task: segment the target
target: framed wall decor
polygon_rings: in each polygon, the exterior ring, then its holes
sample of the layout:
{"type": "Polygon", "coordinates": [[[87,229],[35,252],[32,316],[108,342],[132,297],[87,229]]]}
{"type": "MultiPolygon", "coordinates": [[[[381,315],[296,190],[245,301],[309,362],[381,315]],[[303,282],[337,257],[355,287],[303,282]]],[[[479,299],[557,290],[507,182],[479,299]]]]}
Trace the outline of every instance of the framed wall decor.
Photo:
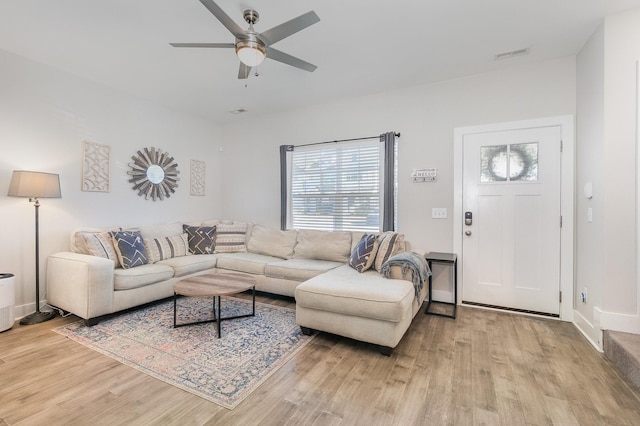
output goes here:
{"type": "Polygon", "coordinates": [[[202,161],[196,160],[191,160],[190,187],[190,195],[195,196],[205,196],[205,173],[206,163],[202,161]]]}
{"type": "Polygon", "coordinates": [[[96,192],[110,192],[110,146],[87,141],[83,141],[83,148],[82,176],[81,191],[96,192]]]}
{"type": "Polygon", "coordinates": [[[134,161],[128,165],[132,169],[126,173],[132,176],[129,182],[133,184],[133,189],[137,191],[139,196],[143,196],[146,200],[150,198],[154,201],[169,198],[178,186],[178,166],[173,157],[159,149],[152,147],[137,151],[137,154],[130,158],[134,161]]]}

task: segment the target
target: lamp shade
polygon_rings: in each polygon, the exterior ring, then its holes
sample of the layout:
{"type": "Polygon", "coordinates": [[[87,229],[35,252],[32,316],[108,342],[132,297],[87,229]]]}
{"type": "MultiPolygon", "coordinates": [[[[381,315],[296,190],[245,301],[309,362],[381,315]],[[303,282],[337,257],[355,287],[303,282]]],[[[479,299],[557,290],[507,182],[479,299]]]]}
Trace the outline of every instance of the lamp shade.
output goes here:
{"type": "Polygon", "coordinates": [[[13,172],[7,196],[35,198],[61,198],[61,192],[58,174],[27,171],[13,171],[13,172]]]}

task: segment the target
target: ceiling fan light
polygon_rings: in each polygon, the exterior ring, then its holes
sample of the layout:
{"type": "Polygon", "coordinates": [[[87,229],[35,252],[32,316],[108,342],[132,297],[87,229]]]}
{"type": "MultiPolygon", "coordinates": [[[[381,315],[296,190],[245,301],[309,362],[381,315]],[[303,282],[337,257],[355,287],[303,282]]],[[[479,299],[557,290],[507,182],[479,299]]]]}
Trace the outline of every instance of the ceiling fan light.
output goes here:
{"type": "Polygon", "coordinates": [[[240,61],[247,65],[247,66],[254,67],[262,63],[266,57],[265,53],[256,48],[244,47],[237,50],[237,56],[239,57],[240,61]]]}
{"type": "Polygon", "coordinates": [[[253,67],[261,64],[266,57],[266,47],[256,40],[247,39],[249,40],[241,40],[236,43],[236,53],[241,62],[248,66],[253,67]]]}

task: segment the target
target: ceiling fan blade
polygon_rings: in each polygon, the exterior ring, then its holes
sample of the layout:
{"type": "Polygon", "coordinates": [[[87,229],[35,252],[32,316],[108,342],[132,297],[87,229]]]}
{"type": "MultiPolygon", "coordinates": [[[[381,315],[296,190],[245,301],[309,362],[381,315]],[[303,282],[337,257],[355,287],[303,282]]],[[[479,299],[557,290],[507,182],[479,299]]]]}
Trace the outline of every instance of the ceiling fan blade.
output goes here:
{"type": "Polygon", "coordinates": [[[244,34],[244,32],[240,26],[234,21],[212,0],[200,0],[201,3],[223,24],[234,36],[238,37],[242,37],[244,34]]]}
{"type": "Polygon", "coordinates": [[[268,47],[267,50],[266,57],[273,60],[305,70],[311,72],[315,71],[317,68],[317,66],[290,55],[278,50],[268,47]]]}
{"type": "Polygon", "coordinates": [[[270,29],[263,32],[257,36],[268,45],[273,44],[314,24],[320,21],[320,19],[314,11],[310,11],[270,29]]]}
{"type": "Polygon", "coordinates": [[[249,76],[251,69],[251,67],[241,62],[240,63],[238,75],[238,79],[247,79],[249,76]]]}
{"type": "Polygon", "coordinates": [[[201,48],[235,48],[235,43],[168,43],[174,47],[180,47],[201,48]]]}

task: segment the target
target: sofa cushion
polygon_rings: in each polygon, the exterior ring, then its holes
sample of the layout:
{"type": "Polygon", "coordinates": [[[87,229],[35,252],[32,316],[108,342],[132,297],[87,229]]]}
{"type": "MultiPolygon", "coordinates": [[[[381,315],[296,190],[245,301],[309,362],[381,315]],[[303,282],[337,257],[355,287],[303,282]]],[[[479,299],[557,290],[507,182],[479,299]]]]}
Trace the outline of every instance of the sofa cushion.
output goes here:
{"type": "Polygon", "coordinates": [[[276,229],[270,229],[258,225],[254,225],[247,244],[247,248],[249,252],[287,259],[292,257],[296,243],[296,238],[297,232],[293,230],[284,231],[276,229]]]}
{"type": "Polygon", "coordinates": [[[173,268],[175,278],[196,272],[214,268],[216,266],[217,256],[212,254],[207,255],[193,255],[171,258],[158,262],[157,264],[167,265],[173,268]]]}
{"type": "Polygon", "coordinates": [[[299,230],[297,234],[297,243],[295,247],[294,258],[301,258],[333,261],[347,263],[351,252],[351,232],[339,231],[335,231],[299,230]]]}
{"type": "Polygon", "coordinates": [[[216,225],[215,244],[215,248],[214,253],[228,253],[245,252],[247,251],[246,244],[246,233],[248,227],[246,223],[237,223],[229,224],[221,223],[216,225]]]}
{"type": "Polygon", "coordinates": [[[389,231],[384,233],[379,236],[379,245],[375,260],[373,267],[376,271],[380,271],[383,263],[387,261],[389,258],[405,249],[404,234],[389,231]]]}
{"type": "Polygon", "coordinates": [[[148,263],[148,258],[141,233],[138,231],[117,231],[111,233],[113,239],[114,247],[118,256],[120,263],[124,269],[132,268],[138,266],[144,265],[148,263]]]}
{"type": "Polygon", "coordinates": [[[84,232],[79,234],[83,241],[82,243],[90,255],[106,258],[114,261],[114,267],[120,266],[120,262],[116,251],[113,244],[113,240],[110,232],[98,232],[94,233],[90,232],[84,232]]]}
{"type": "Polygon", "coordinates": [[[377,235],[373,234],[364,234],[353,251],[349,259],[349,265],[361,273],[371,268],[374,263],[379,244],[377,235]]]}
{"type": "Polygon", "coordinates": [[[183,234],[182,223],[180,222],[171,222],[169,223],[158,224],[152,225],[138,226],[136,229],[141,233],[144,240],[146,240],[183,234]]]}
{"type": "Polygon", "coordinates": [[[265,277],[284,279],[302,282],[327,271],[343,265],[343,263],[329,261],[309,259],[292,259],[288,260],[283,260],[270,263],[265,266],[265,277]]]}
{"type": "Polygon", "coordinates": [[[194,254],[212,254],[215,250],[215,240],[216,226],[197,226],[183,225],[183,230],[187,235],[189,251],[194,254]]]}
{"type": "Polygon", "coordinates": [[[378,272],[372,270],[360,273],[347,265],[344,265],[308,280],[297,286],[295,292],[296,304],[307,308],[347,315],[376,319],[393,322],[400,322],[407,314],[412,315],[412,304],[415,297],[413,284],[409,281],[383,278],[378,272]]]}
{"type": "Polygon", "coordinates": [[[148,264],[133,268],[125,269],[118,268],[114,270],[114,290],[125,290],[142,287],[148,285],[167,280],[173,278],[174,270],[170,266],[158,264],[148,264]]]}
{"type": "Polygon", "coordinates": [[[145,248],[146,248],[150,263],[154,263],[163,260],[175,257],[186,256],[189,252],[187,233],[166,237],[162,237],[150,239],[144,239],[145,248]]]}
{"type": "Polygon", "coordinates": [[[247,252],[243,253],[227,253],[219,254],[217,257],[216,268],[225,269],[233,271],[249,273],[259,275],[264,275],[265,269],[265,265],[269,263],[282,260],[282,259],[276,257],[253,253],[247,252]]]}

